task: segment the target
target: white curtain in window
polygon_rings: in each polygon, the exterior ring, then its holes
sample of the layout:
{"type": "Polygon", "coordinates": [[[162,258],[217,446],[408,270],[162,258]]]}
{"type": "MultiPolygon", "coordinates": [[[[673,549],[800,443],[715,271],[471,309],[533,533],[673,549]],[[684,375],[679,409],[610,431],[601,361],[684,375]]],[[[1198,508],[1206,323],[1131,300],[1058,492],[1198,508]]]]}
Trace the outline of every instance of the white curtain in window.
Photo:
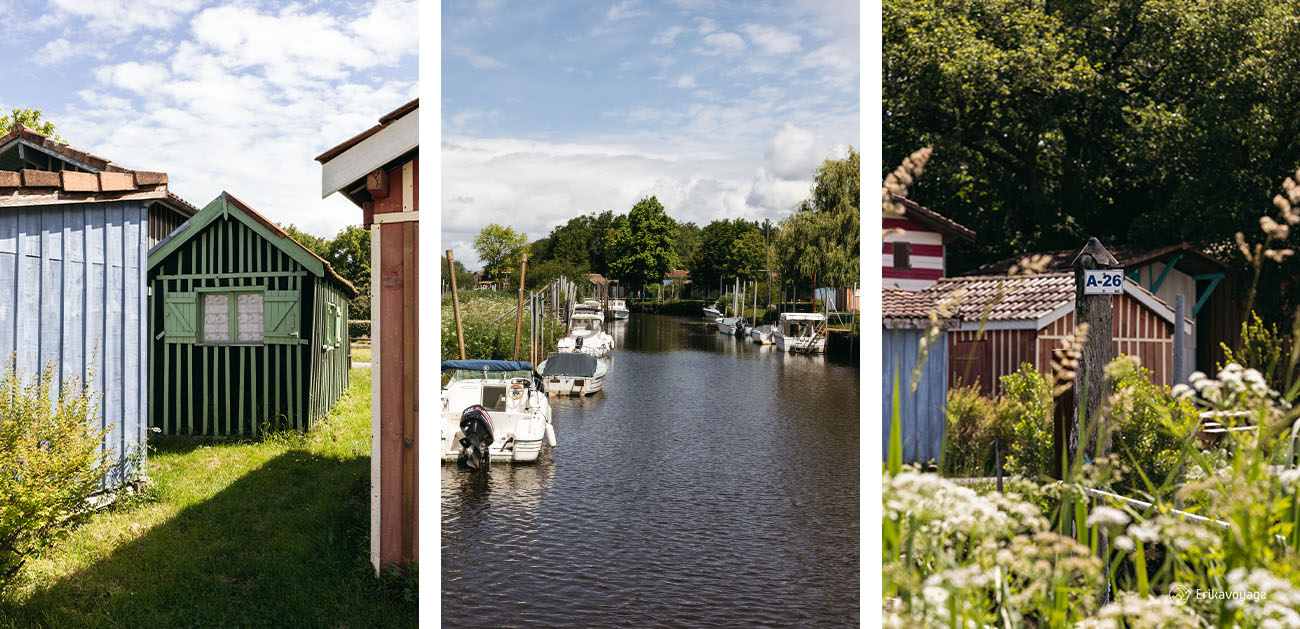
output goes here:
{"type": "Polygon", "coordinates": [[[205,294],[203,300],[203,340],[211,342],[229,342],[229,298],[227,294],[205,294]]]}
{"type": "Polygon", "coordinates": [[[258,342],[263,340],[263,295],[259,293],[245,293],[237,295],[238,321],[238,342],[258,342]]]}

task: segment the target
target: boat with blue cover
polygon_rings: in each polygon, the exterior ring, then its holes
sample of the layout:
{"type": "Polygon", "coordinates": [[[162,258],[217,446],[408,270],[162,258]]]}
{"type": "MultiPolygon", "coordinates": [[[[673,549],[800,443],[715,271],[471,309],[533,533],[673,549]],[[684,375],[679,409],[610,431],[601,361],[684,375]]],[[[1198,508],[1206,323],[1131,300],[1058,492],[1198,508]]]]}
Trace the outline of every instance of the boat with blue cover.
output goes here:
{"type": "Polygon", "coordinates": [[[527,463],[537,461],[544,442],[552,448],[556,445],[555,432],[551,422],[551,410],[544,382],[529,362],[521,361],[482,360],[447,360],[441,364],[442,373],[450,372],[450,379],[441,391],[441,461],[458,462],[474,469],[481,469],[496,461],[527,463]]]}

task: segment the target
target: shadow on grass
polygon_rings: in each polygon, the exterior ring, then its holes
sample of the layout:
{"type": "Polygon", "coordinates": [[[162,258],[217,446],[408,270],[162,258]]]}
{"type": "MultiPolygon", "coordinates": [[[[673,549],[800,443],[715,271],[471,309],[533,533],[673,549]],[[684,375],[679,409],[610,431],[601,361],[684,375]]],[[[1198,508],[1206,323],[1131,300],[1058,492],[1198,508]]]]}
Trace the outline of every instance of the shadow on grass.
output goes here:
{"type": "MultiPolygon", "coordinates": [[[[339,460],[295,448],[245,474],[207,501],[187,508],[88,567],[40,589],[15,607],[0,610],[0,626],[313,626],[331,627],[416,626],[416,604],[401,601],[401,594],[373,577],[368,559],[369,498],[369,458],[359,457],[339,460]]],[[[167,451],[186,451],[212,442],[172,444],[168,439],[167,451]]]]}

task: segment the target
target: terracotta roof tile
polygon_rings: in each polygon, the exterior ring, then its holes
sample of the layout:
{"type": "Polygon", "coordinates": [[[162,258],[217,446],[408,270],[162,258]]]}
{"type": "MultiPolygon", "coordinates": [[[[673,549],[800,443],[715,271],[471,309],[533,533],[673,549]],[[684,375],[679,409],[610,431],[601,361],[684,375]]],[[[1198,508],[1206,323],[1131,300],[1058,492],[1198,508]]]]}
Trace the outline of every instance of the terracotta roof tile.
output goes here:
{"type": "Polygon", "coordinates": [[[965,291],[957,305],[957,311],[964,320],[979,320],[985,308],[993,304],[988,317],[989,321],[1013,321],[1036,320],[1074,299],[1074,279],[1072,274],[1043,274],[1027,276],[978,276],[943,278],[933,285],[922,290],[921,294],[937,301],[950,298],[959,288],[965,291]],[[1001,291],[1003,296],[993,305],[1001,291]]]}
{"type": "Polygon", "coordinates": [[[931,312],[936,311],[936,302],[933,296],[899,289],[883,288],[882,293],[882,314],[884,318],[928,318],[931,312]]]}

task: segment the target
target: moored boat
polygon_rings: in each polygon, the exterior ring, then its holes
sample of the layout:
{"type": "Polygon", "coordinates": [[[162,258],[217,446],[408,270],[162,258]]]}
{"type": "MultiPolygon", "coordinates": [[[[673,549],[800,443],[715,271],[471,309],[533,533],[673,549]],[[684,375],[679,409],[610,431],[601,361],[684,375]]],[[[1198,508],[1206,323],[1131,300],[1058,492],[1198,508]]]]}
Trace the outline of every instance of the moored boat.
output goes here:
{"type": "Polygon", "coordinates": [[[774,343],[773,331],[774,325],[763,325],[750,328],[749,334],[752,341],[759,344],[765,345],[774,343]]]}
{"type": "Polygon", "coordinates": [[[719,332],[723,334],[735,335],[736,334],[742,334],[746,326],[746,321],[740,317],[726,317],[717,319],[716,324],[719,332]]]}
{"type": "Polygon", "coordinates": [[[447,360],[441,364],[443,372],[453,372],[450,381],[443,387],[441,397],[441,436],[440,457],[443,462],[458,462],[479,470],[494,461],[519,462],[535,462],[540,455],[543,442],[555,447],[555,433],[551,423],[551,410],[543,382],[534,372],[531,363],[519,361],[474,360],[447,360]]]}
{"type": "Polygon", "coordinates": [[[610,310],[615,320],[623,320],[628,319],[630,315],[630,311],[626,306],[624,300],[611,300],[610,305],[610,310]]]}
{"type": "Polygon", "coordinates": [[[806,313],[786,312],[781,314],[778,322],[773,333],[774,342],[779,350],[815,353],[823,352],[825,348],[826,337],[823,331],[827,317],[820,313],[806,313]]]}
{"type": "Polygon", "coordinates": [[[603,389],[603,381],[609,369],[608,361],[583,352],[562,352],[551,355],[538,366],[538,371],[542,376],[548,395],[571,395],[582,396],[595,394],[603,389]]]}
{"type": "Polygon", "coordinates": [[[613,338],[603,330],[603,316],[598,314],[585,312],[575,312],[570,318],[570,330],[568,335],[559,341],[556,348],[561,352],[580,352],[590,354],[598,358],[607,356],[613,345],[613,338]]]}
{"type": "Polygon", "coordinates": [[[713,307],[703,307],[703,315],[705,319],[715,320],[722,317],[723,313],[717,309],[713,307]]]}

